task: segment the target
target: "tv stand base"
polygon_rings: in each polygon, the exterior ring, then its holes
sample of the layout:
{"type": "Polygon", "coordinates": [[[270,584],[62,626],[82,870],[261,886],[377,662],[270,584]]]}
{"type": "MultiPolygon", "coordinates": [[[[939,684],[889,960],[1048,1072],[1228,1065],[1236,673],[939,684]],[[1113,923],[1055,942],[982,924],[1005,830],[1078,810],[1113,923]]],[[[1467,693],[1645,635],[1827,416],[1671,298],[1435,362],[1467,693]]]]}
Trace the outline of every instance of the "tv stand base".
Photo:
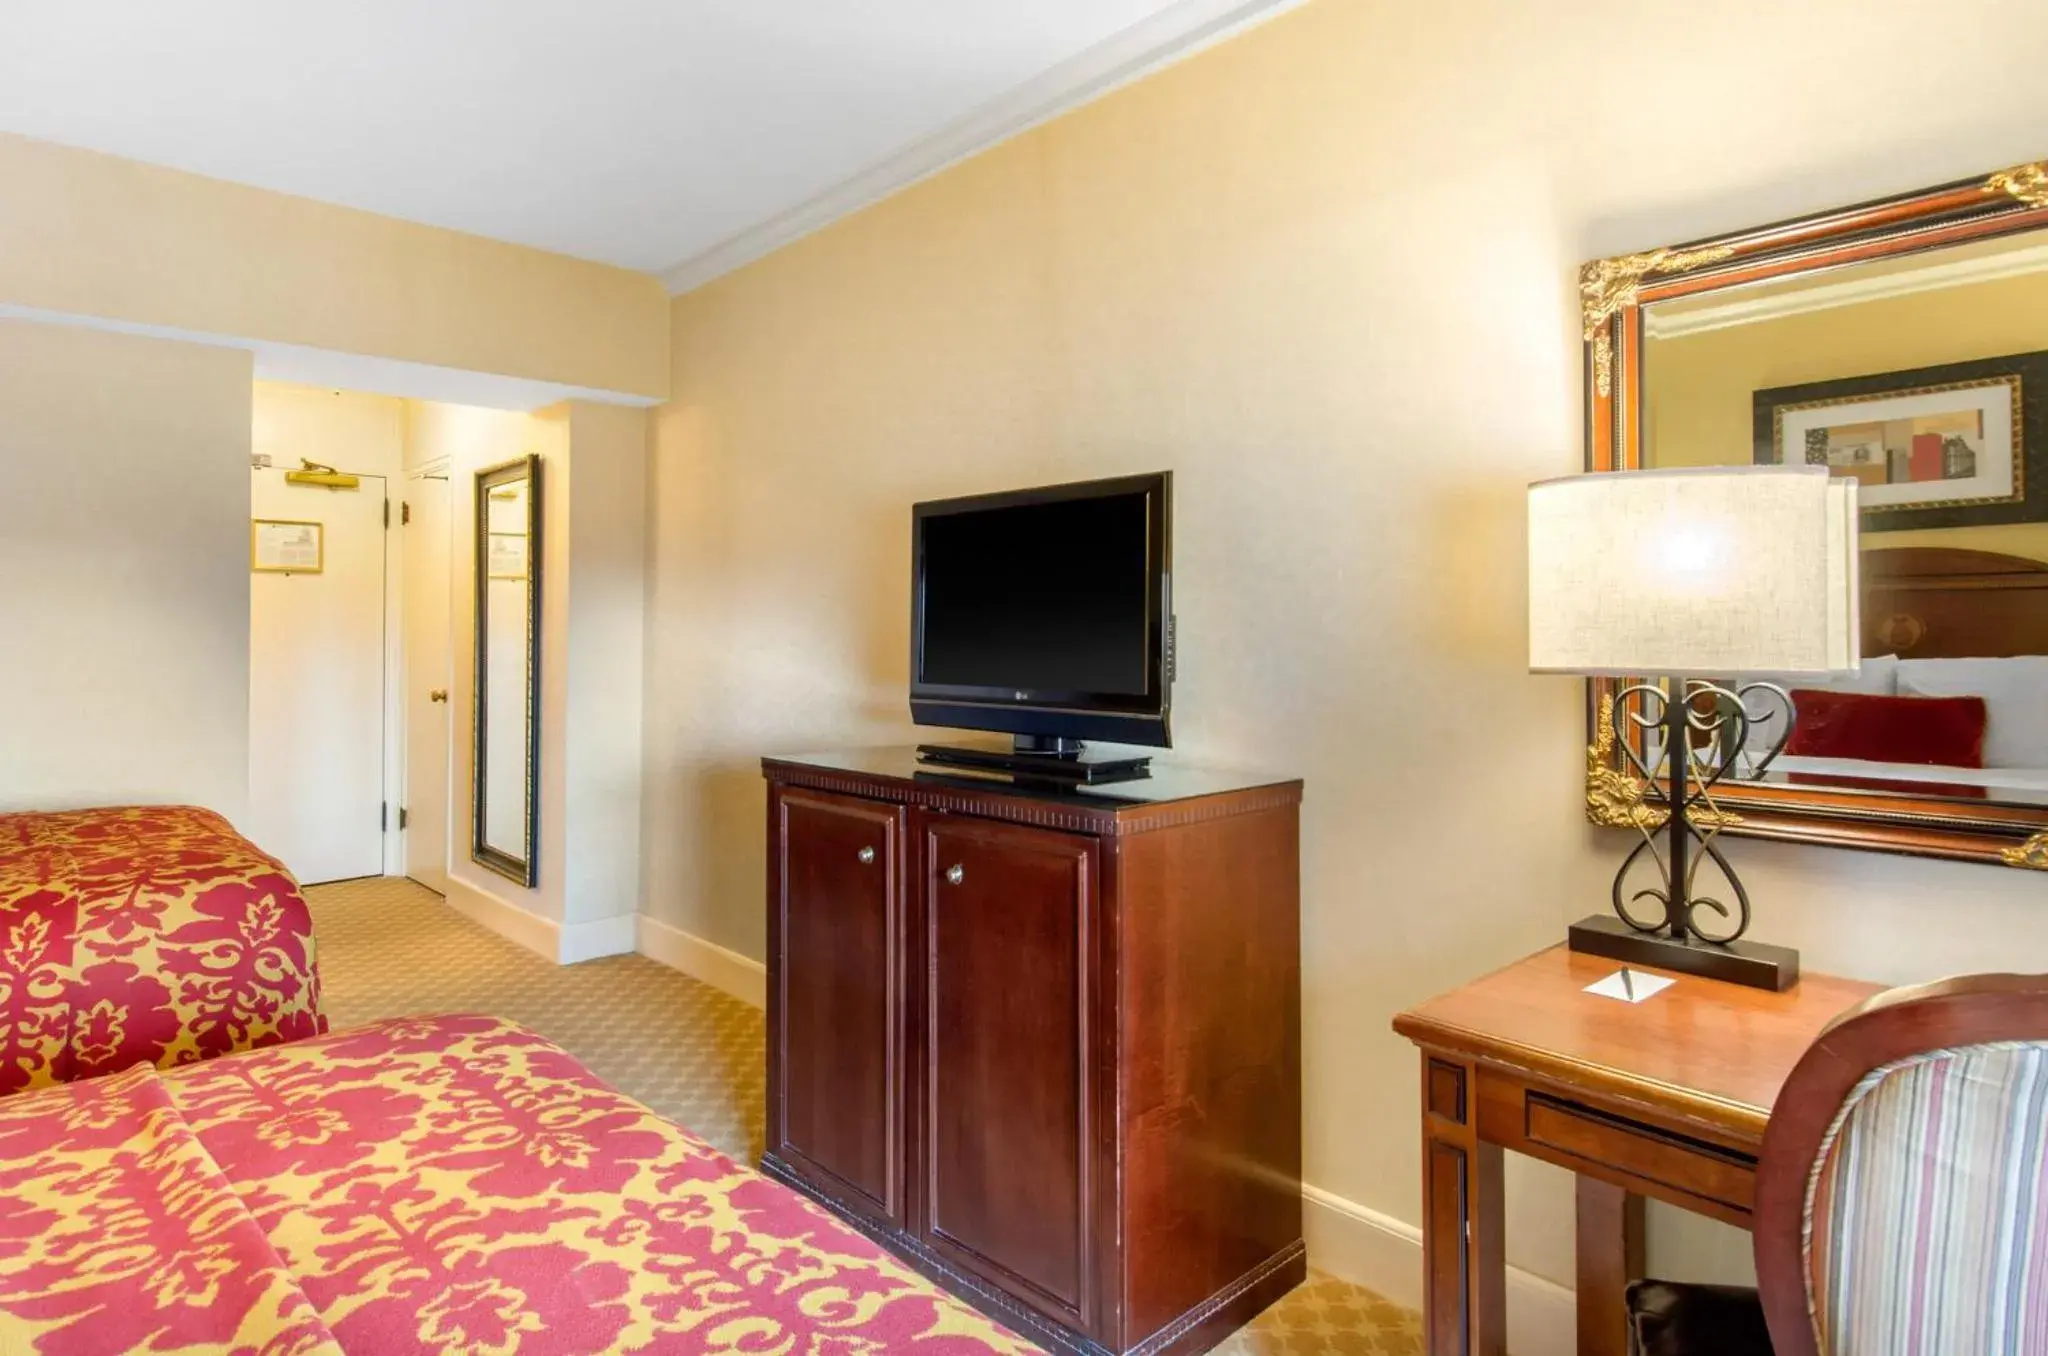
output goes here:
{"type": "Polygon", "coordinates": [[[920,762],[938,768],[1009,775],[1022,781],[1059,785],[1094,785],[1148,778],[1151,758],[1146,755],[1103,754],[1087,749],[1081,741],[1054,737],[1017,735],[1011,751],[966,745],[922,744],[916,748],[920,762]]]}

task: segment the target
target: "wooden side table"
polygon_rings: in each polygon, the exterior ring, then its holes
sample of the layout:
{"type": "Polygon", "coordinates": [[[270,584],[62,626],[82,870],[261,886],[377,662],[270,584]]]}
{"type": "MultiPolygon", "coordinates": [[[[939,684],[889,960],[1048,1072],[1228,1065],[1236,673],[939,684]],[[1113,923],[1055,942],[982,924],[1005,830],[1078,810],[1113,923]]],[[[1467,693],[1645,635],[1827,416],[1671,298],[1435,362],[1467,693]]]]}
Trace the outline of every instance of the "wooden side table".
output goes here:
{"type": "Polygon", "coordinates": [[[1426,1350],[1433,1356],[1503,1356],[1506,1350],[1502,1152],[1505,1148],[1557,1164],[1577,1173],[1578,1350],[1584,1356],[1627,1356],[1623,1289],[1642,1269],[1644,1198],[1658,1199],[1745,1228],[1749,1227],[1757,1157],[1773,1103],[1788,1073],[1828,1022],[1881,987],[1812,973],[1782,994],[1674,974],[1672,986],[1635,1005],[1583,991],[1618,968],[1616,963],[1557,946],[1397,1015],[1393,1027],[1419,1046],[1422,1090],[1426,1350]]]}

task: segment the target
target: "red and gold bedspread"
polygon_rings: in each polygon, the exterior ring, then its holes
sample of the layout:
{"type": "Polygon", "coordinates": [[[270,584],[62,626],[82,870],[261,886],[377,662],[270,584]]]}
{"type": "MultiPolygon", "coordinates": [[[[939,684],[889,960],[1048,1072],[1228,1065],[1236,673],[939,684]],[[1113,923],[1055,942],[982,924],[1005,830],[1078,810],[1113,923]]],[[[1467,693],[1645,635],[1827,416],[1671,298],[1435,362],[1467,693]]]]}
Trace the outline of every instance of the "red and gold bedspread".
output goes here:
{"type": "MultiPolygon", "coordinates": [[[[248,1350],[315,1351],[328,1334],[341,1351],[371,1353],[762,1353],[777,1356],[969,1356],[1037,1351],[909,1271],[861,1235],[786,1188],[762,1178],[596,1080],[570,1055],[521,1027],[483,1016],[397,1020],[141,1078],[155,1081],[323,1326],[284,1329],[248,1350]]],[[[58,1286],[48,1268],[23,1274],[13,1259],[10,1230],[0,1229],[0,1349],[58,1286]]],[[[46,1150],[23,1182],[22,1153],[0,1139],[0,1198],[58,1199],[46,1150]]],[[[256,1326],[297,1321],[300,1311],[264,1291],[256,1302],[234,1297],[256,1326]]],[[[42,1103],[130,1082],[125,1079],[12,1099],[42,1103]]],[[[262,1265],[218,1262],[215,1274],[263,1279],[262,1265]]],[[[171,1240],[179,1248],[200,1235],[186,1228],[171,1240]]]]}
{"type": "Polygon", "coordinates": [[[252,845],[216,813],[191,807],[145,807],[0,815],[0,1095],[147,1064],[165,1067],[324,1032],[310,914],[296,884],[281,864],[252,845]]]}
{"type": "Polygon", "coordinates": [[[339,1349],[255,1222],[178,1112],[154,1070],[142,1065],[116,1076],[0,1100],[0,1352],[64,1353],[68,1356],[116,1356],[121,1353],[238,1352],[324,1356],[339,1349]]]}

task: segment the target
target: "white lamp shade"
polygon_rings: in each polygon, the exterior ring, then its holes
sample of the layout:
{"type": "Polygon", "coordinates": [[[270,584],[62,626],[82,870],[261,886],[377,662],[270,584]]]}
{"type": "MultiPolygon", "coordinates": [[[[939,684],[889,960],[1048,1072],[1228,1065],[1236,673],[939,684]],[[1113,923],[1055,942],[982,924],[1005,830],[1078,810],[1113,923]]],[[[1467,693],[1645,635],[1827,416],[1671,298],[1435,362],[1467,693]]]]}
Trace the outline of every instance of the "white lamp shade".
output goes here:
{"type": "Polygon", "coordinates": [[[1533,671],[1636,676],[1823,673],[1860,667],[1857,550],[1857,481],[1808,466],[1746,466],[1596,473],[1537,483],[1529,488],[1529,663],[1533,671]]]}

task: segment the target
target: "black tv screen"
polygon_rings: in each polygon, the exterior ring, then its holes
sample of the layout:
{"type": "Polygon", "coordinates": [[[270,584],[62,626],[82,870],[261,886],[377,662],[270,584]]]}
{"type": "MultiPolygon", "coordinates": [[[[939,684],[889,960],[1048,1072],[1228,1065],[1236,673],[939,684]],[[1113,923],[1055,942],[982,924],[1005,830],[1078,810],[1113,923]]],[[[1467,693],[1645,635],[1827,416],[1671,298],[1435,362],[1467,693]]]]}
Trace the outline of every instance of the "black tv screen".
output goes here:
{"type": "Polygon", "coordinates": [[[1169,475],[1161,474],[919,504],[914,511],[913,711],[926,723],[1163,744],[1166,694],[1169,475]],[[1157,730],[1123,729],[1113,733],[1094,717],[1156,720],[1157,730]],[[946,712],[933,711],[929,700],[950,699],[946,712]]]}
{"type": "Polygon", "coordinates": [[[1142,493],[1007,508],[929,518],[923,542],[926,574],[923,678],[935,684],[1142,695],[1146,689],[1147,503],[1142,493]]]}

